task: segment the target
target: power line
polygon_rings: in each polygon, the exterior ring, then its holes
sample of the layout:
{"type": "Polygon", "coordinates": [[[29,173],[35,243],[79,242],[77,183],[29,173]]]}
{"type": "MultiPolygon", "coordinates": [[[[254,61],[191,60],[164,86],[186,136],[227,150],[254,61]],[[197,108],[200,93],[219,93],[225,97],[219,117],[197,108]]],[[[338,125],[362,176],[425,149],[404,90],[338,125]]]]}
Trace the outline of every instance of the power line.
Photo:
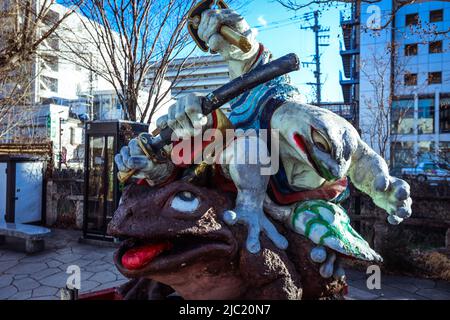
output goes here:
{"type": "Polygon", "coordinates": [[[260,30],[258,31],[263,31],[276,29],[282,27],[290,25],[295,24],[298,22],[304,21],[308,21],[311,17],[312,13],[307,13],[301,16],[296,16],[271,22],[267,24],[261,25],[259,25],[253,28],[260,30]]]}

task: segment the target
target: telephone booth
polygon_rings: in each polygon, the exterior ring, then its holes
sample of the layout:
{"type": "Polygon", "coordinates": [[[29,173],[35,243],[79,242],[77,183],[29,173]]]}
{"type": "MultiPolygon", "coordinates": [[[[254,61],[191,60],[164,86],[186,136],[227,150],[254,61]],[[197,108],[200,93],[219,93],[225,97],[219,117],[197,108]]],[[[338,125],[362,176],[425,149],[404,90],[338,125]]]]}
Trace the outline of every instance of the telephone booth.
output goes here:
{"type": "Polygon", "coordinates": [[[129,140],[142,132],[148,132],[148,125],[144,124],[119,120],[113,120],[111,121],[97,121],[87,122],[85,126],[85,179],[84,202],[83,238],[97,240],[113,241],[113,238],[106,234],[107,226],[111,219],[117,207],[121,194],[120,186],[117,177],[117,168],[114,162],[114,157],[120,150],[122,146],[128,144],[129,140]]]}

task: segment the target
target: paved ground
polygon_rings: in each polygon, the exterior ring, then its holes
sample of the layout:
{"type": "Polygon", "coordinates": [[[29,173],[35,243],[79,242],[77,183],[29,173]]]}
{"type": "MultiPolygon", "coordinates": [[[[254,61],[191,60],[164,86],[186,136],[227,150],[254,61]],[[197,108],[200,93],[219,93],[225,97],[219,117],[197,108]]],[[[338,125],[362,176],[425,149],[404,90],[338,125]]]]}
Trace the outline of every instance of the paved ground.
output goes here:
{"type": "Polygon", "coordinates": [[[381,275],[381,290],[369,290],[366,284],[367,276],[362,272],[346,269],[347,279],[349,286],[349,293],[347,298],[351,300],[450,300],[450,283],[440,280],[436,281],[428,279],[416,278],[401,276],[381,275]]]}
{"type": "MultiPolygon", "coordinates": [[[[8,244],[0,247],[0,300],[7,299],[59,299],[59,290],[65,286],[68,275],[66,271],[69,265],[78,265],[81,270],[81,292],[88,292],[113,287],[126,282],[125,278],[116,270],[112,262],[112,256],[115,249],[77,243],[81,232],[64,230],[54,230],[53,235],[46,244],[47,248],[43,253],[28,255],[11,249],[20,245],[19,243],[8,244]]],[[[379,299],[406,299],[410,300],[439,299],[450,300],[450,283],[442,281],[395,276],[382,275],[381,282],[381,290],[368,290],[366,284],[366,275],[362,272],[351,270],[346,270],[349,287],[348,299],[374,300],[379,299]]]]}
{"type": "MultiPolygon", "coordinates": [[[[81,233],[76,231],[60,230],[53,230],[53,235],[46,243],[46,250],[41,253],[30,255],[21,252],[11,250],[11,244],[0,247],[0,299],[60,299],[59,289],[65,287],[68,275],[66,271],[69,265],[78,265],[81,270],[81,293],[113,287],[126,282],[125,278],[117,271],[112,261],[114,248],[102,247],[77,243],[81,233]]],[[[12,246],[18,246],[14,242],[12,246]]]]}

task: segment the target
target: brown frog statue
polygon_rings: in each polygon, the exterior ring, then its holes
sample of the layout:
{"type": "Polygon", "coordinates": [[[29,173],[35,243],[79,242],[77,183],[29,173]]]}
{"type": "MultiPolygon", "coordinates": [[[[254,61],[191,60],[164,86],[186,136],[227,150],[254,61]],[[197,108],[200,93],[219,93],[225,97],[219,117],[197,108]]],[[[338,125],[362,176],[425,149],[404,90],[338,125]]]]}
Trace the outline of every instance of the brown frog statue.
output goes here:
{"type": "Polygon", "coordinates": [[[125,299],[163,299],[174,293],[185,299],[342,299],[346,289],[345,281],[341,278],[331,277],[325,278],[320,275],[320,265],[311,261],[310,252],[316,246],[313,242],[274,221],[279,231],[287,237],[290,245],[286,250],[279,249],[265,236],[261,237],[262,250],[257,254],[250,253],[246,248],[246,236],[245,227],[241,225],[230,226],[223,222],[223,212],[233,207],[235,195],[200,186],[180,180],[162,187],[152,188],[131,184],[124,191],[120,205],[108,227],[109,234],[125,239],[115,255],[115,264],[121,273],[132,280],[119,290],[125,299]]]}

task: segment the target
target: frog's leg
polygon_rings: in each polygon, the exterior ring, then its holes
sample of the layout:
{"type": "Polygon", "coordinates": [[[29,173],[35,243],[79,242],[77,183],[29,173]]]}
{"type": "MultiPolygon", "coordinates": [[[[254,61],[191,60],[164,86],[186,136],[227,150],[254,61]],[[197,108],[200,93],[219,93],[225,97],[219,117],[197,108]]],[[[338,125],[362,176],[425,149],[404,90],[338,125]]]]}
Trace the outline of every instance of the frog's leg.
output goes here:
{"type": "Polygon", "coordinates": [[[281,207],[276,205],[267,198],[264,203],[265,210],[275,219],[283,221],[286,225],[296,232],[306,237],[319,246],[312,250],[310,255],[312,260],[317,263],[321,263],[320,273],[324,277],[330,277],[333,275],[340,279],[343,275],[343,270],[336,256],[335,252],[354,257],[362,260],[379,262],[383,260],[356,231],[351,227],[349,218],[344,209],[340,206],[334,203],[323,200],[308,200],[289,207],[281,207]]]}
{"type": "Polygon", "coordinates": [[[272,222],[265,215],[263,208],[263,204],[270,176],[262,174],[264,166],[260,163],[261,155],[268,156],[267,147],[264,141],[255,136],[244,136],[238,138],[229,146],[225,149],[222,160],[225,173],[232,179],[238,191],[234,210],[229,210],[224,213],[224,218],[225,222],[231,225],[237,223],[242,223],[248,226],[248,235],[246,245],[248,251],[252,253],[257,253],[261,250],[259,235],[263,231],[274,243],[279,249],[286,249],[288,245],[286,238],[281,235],[276,229],[272,222]],[[259,154],[259,157],[255,157],[255,152],[259,154]]]}

